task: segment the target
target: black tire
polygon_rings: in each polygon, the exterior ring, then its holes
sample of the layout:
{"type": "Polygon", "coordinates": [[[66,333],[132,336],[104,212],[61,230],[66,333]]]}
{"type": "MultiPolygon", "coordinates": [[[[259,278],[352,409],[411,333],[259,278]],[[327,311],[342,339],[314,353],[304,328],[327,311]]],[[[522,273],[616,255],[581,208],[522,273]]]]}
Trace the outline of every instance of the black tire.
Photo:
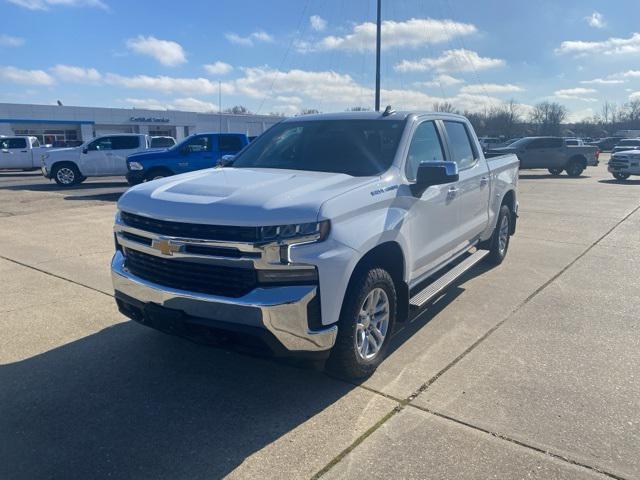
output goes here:
{"type": "Polygon", "coordinates": [[[344,300],[338,325],[338,332],[336,342],[327,361],[326,367],[329,372],[339,377],[349,379],[360,379],[371,375],[386,356],[396,319],[397,305],[397,298],[395,286],[392,278],[386,270],[378,267],[373,267],[356,273],[351,282],[344,300]],[[357,336],[360,315],[367,297],[377,289],[382,289],[386,295],[388,303],[388,324],[379,350],[370,358],[364,358],[358,351],[358,339],[363,337],[357,336]]]}
{"type": "Polygon", "coordinates": [[[143,183],[143,180],[139,179],[131,179],[127,178],[127,182],[129,186],[135,186],[140,184],[143,183]]]}
{"type": "Polygon", "coordinates": [[[160,169],[156,168],[151,170],[146,174],[145,179],[146,181],[150,181],[174,175],[173,174],[173,173],[167,169],[160,169]]]}
{"type": "Polygon", "coordinates": [[[549,168],[548,170],[551,175],[557,176],[561,175],[561,174],[563,170],[562,168],[549,168]]]}
{"type": "Polygon", "coordinates": [[[568,176],[573,177],[578,177],[582,174],[585,169],[585,167],[581,161],[577,160],[571,160],[565,169],[568,176]]]}
{"type": "Polygon", "coordinates": [[[503,261],[507,254],[510,242],[512,217],[510,208],[506,205],[502,205],[500,209],[497,221],[496,226],[490,239],[479,245],[479,248],[488,249],[490,253],[485,258],[487,262],[493,265],[500,265],[503,261]],[[506,229],[507,233],[504,246],[501,247],[500,235],[501,229],[504,231],[504,223],[506,220],[506,229]]]}
{"type": "Polygon", "coordinates": [[[87,178],[82,176],[77,166],[70,162],[56,164],[53,168],[51,175],[58,185],[65,187],[70,187],[81,183],[87,178]]]}
{"type": "Polygon", "coordinates": [[[622,181],[627,180],[630,176],[630,174],[624,173],[614,173],[612,174],[615,179],[622,181]]]}

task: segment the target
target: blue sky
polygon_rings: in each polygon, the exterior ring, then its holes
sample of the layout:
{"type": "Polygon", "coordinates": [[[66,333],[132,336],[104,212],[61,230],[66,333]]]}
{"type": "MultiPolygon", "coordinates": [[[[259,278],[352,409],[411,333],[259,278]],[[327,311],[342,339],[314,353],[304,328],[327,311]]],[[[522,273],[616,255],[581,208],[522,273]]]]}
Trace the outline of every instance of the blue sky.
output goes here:
{"type": "MultiPolygon", "coordinates": [[[[283,112],[291,115],[305,108],[333,111],[373,103],[375,0],[234,0],[163,2],[108,0],[0,0],[0,102],[52,104],[59,99],[66,105],[102,106],[209,111],[218,110],[218,89],[221,85],[223,107],[241,104],[258,113],[283,112]]],[[[526,109],[540,100],[563,102],[577,119],[599,112],[603,101],[625,102],[640,97],[640,30],[637,1],[551,1],[383,0],[383,19],[382,101],[397,108],[430,109],[434,102],[449,101],[461,109],[480,110],[513,98],[526,109]]]]}

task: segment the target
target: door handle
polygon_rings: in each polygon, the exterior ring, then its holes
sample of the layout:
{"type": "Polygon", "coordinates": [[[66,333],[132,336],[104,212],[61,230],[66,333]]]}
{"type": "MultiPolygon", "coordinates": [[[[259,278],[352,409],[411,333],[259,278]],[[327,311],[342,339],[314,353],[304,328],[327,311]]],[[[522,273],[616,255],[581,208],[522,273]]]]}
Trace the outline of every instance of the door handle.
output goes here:
{"type": "Polygon", "coordinates": [[[447,196],[448,199],[452,199],[456,197],[458,193],[459,189],[457,187],[453,187],[453,186],[448,189],[447,196]]]}
{"type": "Polygon", "coordinates": [[[107,153],[104,155],[109,156],[113,156],[113,153],[107,153]]]}
{"type": "Polygon", "coordinates": [[[26,153],[29,151],[25,150],[22,150],[21,153],[26,153]]]}
{"type": "Polygon", "coordinates": [[[486,176],[482,176],[480,180],[480,186],[482,187],[486,186],[489,182],[489,178],[486,176]]]}

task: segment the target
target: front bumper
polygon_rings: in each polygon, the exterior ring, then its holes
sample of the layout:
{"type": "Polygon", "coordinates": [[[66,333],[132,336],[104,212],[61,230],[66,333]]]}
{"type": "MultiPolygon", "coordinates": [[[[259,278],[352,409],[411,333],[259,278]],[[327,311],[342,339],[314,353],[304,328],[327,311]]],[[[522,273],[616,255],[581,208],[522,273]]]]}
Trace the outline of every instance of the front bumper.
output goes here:
{"type": "Polygon", "coordinates": [[[189,292],[158,285],[133,275],[126,270],[123,254],[119,251],[114,255],[111,266],[112,277],[116,298],[121,311],[135,320],[155,326],[152,322],[145,322],[144,312],[147,306],[156,307],[164,307],[164,311],[179,314],[184,322],[217,329],[253,334],[275,340],[282,352],[269,341],[270,347],[278,353],[326,352],[334,345],[338,329],[335,325],[318,330],[310,330],[308,321],[309,313],[313,303],[319,300],[316,286],[310,285],[263,287],[256,288],[241,298],[234,298],[189,292]]]}

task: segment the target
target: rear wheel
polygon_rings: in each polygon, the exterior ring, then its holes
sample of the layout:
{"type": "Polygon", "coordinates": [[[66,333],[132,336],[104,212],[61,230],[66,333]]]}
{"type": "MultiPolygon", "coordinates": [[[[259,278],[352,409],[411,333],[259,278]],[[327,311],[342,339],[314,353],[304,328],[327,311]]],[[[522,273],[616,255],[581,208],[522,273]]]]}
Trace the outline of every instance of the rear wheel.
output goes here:
{"type": "Polygon", "coordinates": [[[509,245],[511,233],[511,209],[506,205],[502,205],[500,209],[495,229],[490,239],[479,246],[481,248],[488,249],[489,253],[486,258],[488,262],[494,265],[498,265],[502,263],[507,253],[509,245]]]}
{"type": "Polygon", "coordinates": [[[562,168],[549,168],[548,170],[551,175],[557,176],[561,175],[561,174],[563,170],[562,168]]]}
{"type": "Polygon", "coordinates": [[[582,174],[585,169],[585,166],[580,161],[576,160],[572,160],[567,166],[565,170],[570,177],[578,177],[582,174]]]}
{"type": "Polygon", "coordinates": [[[626,173],[613,173],[614,178],[621,181],[626,180],[630,177],[630,174],[626,173]]]}
{"type": "Polygon", "coordinates": [[[372,374],[387,354],[391,334],[395,322],[397,298],[393,279],[387,271],[378,267],[357,273],[349,288],[344,301],[338,326],[338,336],[327,363],[327,369],[339,377],[354,379],[362,378],[372,374]]]}
{"type": "Polygon", "coordinates": [[[86,179],[81,174],[79,170],[75,164],[71,163],[63,163],[55,166],[52,172],[52,176],[58,185],[66,187],[72,186],[81,183],[86,179]]]}

